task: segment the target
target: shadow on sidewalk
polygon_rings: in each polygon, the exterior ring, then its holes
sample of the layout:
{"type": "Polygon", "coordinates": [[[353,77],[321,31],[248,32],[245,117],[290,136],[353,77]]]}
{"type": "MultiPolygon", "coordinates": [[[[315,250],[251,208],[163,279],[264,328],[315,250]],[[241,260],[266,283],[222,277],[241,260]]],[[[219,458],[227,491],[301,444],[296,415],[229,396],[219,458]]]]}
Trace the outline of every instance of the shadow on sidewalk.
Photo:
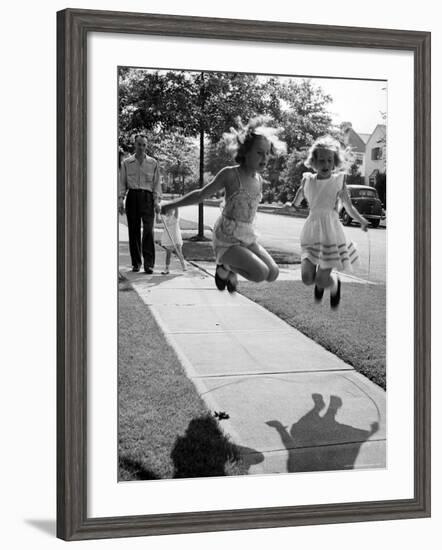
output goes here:
{"type": "Polygon", "coordinates": [[[229,470],[237,464],[242,472],[232,472],[236,474],[240,473],[246,474],[251,465],[264,461],[264,457],[261,453],[253,449],[238,446],[228,440],[220,428],[217,421],[210,414],[190,421],[184,435],[177,437],[171,455],[174,466],[174,478],[210,477],[231,475],[229,470]]]}
{"type": "Polygon", "coordinates": [[[134,273],[130,271],[124,271],[120,274],[130,283],[144,283],[145,288],[154,287],[160,285],[165,282],[170,281],[178,277],[182,277],[182,273],[170,273],[167,275],[163,275],[159,273],[154,272],[154,274],[148,275],[141,271],[137,273],[134,273]]]}
{"type": "Polygon", "coordinates": [[[293,424],[289,432],[287,427],[277,420],[272,420],[265,423],[271,427],[276,429],[289,453],[287,465],[287,472],[323,471],[353,469],[362,444],[380,429],[377,422],[371,423],[371,430],[364,430],[348,425],[337,422],[336,417],[337,412],[343,405],[341,398],[332,394],[330,401],[327,411],[321,417],[319,413],[326,407],[322,394],[313,393],[312,397],[314,405],[299,421],[293,424]],[[336,440],[336,444],[329,442],[336,440]]]}

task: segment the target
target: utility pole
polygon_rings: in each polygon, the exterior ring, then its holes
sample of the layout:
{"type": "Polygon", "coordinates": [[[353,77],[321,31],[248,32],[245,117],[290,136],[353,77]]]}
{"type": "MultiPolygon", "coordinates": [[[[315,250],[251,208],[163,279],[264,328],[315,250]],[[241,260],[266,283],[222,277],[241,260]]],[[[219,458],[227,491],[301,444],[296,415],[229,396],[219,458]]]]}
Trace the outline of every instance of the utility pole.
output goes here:
{"type": "MultiPolygon", "coordinates": [[[[200,141],[200,151],[199,174],[199,186],[200,188],[204,187],[204,156],[205,152],[204,149],[205,127],[205,112],[206,90],[204,76],[204,72],[202,72],[198,78],[200,81],[200,112],[199,119],[200,141]]],[[[204,235],[204,204],[199,202],[198,209],[198,234],[190,240],[199,241],[209,240],[204,235]]]]}

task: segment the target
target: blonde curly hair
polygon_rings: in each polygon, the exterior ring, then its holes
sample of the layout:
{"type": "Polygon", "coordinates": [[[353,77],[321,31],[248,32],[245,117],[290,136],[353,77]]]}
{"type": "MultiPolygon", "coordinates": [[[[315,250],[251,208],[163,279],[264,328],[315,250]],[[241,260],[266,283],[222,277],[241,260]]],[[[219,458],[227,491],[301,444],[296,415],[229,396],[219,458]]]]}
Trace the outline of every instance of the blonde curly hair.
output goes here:
{"type": "Polygon", "coordinates": [[[272,155],[277,155],[284,154],[287,150],[286,143],[279,139],[278,135],[283,129],[270,126],[271,117],[267,116],[258,116],[249,120],[248,124],[243,124],[240,117],[237,117],[236,122],[239,130],[231,127],[229,132],[223,134],[223,138],[226,144],[226,148],[232,155],[235,161],[241,164],[244,162],[246,154],[251,148],[257,138],[262,137],[266,138],[270,144],[272,155]]]}
{"type": "Polygon", "coordinates": [[[334,163],[335,169],[339,169],[341,171],[345,171],[353,160],[350,148],[344,148],[339,142],[339,141],[330,135],[327,135],[317,138],[310,148],[307,159],[304,163],[309,168],[315,168],[315,162],[317,159],[317,151],[320,149],[325,149],[334,152],[334,163]]]}

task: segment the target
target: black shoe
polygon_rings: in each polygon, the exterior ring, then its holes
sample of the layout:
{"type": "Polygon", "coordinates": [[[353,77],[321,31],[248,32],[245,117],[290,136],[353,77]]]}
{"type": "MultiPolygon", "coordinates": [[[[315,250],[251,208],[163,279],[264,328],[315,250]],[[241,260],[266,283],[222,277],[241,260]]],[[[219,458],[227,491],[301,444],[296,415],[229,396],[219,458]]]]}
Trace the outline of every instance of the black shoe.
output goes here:
{"type": "Polygon", "coordinates": [[[324,289],[318,288],[315,284],[314,291],[314,297],[316,302],[320,302],[322,300],[324,292],[324,289]]]}
{"type": "Polygon", "coordinates": [[[153,268],[148,266],[145,266],[144,269],[145,273],[148,274],[153,274],[153,268]]]}
{"type": "Polygon", "coordinates": [[[133,266],[132,268],[132,272],[139,272],[140,270],[140,266],[133,266]]]}
{"type": "Polygon", "coordinates": [[[330,305],[332,309],[336,309],[339,305],[341,296],[341,282],[339,278],[337,280],[337,289],[335,294],[330,294],[330,305]]]}
{"type": "Polygon", "coordinates": [[[238,281],[236,273],[232,272],[230,272],[227,281],[227,289],[229,293],[233,293],[236,292],[237,288],[238,281]]]}
{"type": "Polygon", "coordinates": [[[215,282],[218,289],[218,290],[222,291],[226,288],[227,282],[227,280],[220,277],[218,273],[218,268],[224,268],[222,264],[218,264],[216,267],[215,276],[215,282]]]}

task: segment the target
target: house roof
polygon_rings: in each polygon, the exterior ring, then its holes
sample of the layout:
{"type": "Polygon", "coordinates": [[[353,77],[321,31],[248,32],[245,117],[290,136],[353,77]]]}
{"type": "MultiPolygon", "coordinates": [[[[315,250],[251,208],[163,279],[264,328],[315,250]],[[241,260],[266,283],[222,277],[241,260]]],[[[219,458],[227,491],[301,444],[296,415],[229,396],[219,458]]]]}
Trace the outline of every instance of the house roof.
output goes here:
{"type": "Polygon", "coordinates": [[[386,129],[386,125],[384,124],[377,124],[369,138],[370,141],[371,139],[374,135],[378,129],[378,128],[384,131],[385,134],[386,129]]]}
{"type": "Polygon", "coordinates": [[[362,133],[356,132],[351,126],[347,131],[347,143],[355,152],[359,152],[363,153],[366,151],[366,147],[368,143],[378,128],[386,130],[386,125],[382,124],[377,124],[372,133],[368,134],[366,133],[362,133]]]}
{"type": "Polygon", "coordinates": [[[365,143],[362,139],[360,135],[353,128],[349,128],[347,132],[347,143],[354,151],[364,153],[365,151],[365,143]]]}
{"type": "Polygon", "coordinates": [[[366,147],[367,146],[368,146],[374,135],[378,129],[384,130],[385,133],[386,128],[386,124],[377,124],[372,133],[370,134],[363,133],[359,133],[357,134],[366,147]]]}

